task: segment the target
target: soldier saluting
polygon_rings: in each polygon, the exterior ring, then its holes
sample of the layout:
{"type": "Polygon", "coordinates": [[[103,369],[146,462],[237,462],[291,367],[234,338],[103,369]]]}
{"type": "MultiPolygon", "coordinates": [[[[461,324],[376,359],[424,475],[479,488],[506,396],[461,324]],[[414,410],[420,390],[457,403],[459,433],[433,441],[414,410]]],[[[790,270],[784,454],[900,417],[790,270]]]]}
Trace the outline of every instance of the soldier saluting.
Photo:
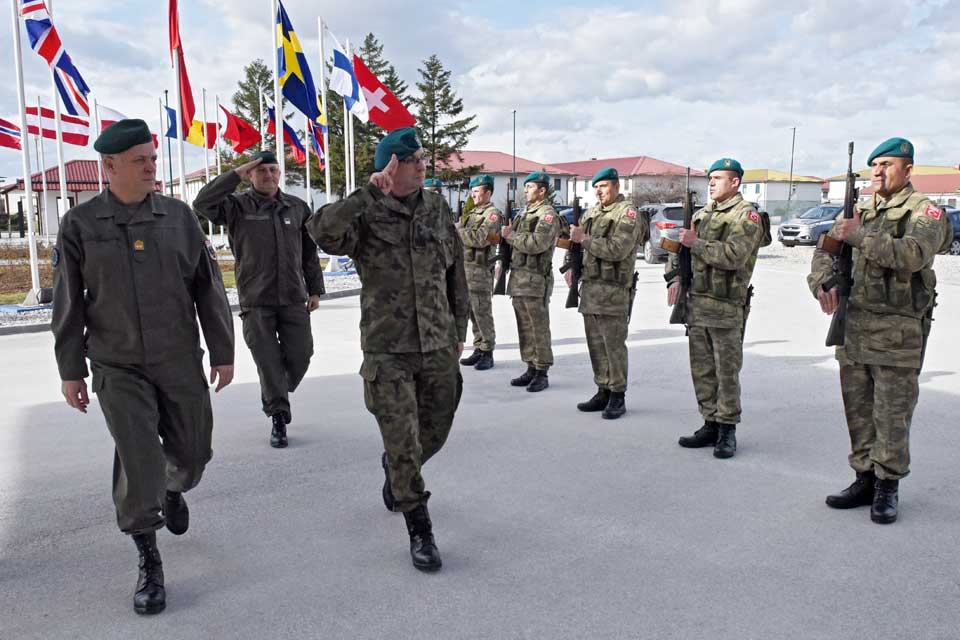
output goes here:
{"type": "Polygon", "coordinates": [[[364,360],[361,369],[366,407],[377,418],[385,450],[381,461],[386,477],[382,495],[387,509],[403,512],[409,534],[412,562],[417,569],[434,572],[442,567],[427,506],[430,496],[421,473],[422,465],[440,450],[447,438],[463,390],[458,360],[466,334],[469,300],[463,262],[463,248],[444,198],[422,188],[426,161],[414,128],[402,128],[385,135],[375,150],[375,172],[367,185],[340,201],[323,207],[307,223],[312,235],[325,252],[353,257],[361,282],[361,345],[364,360]]]}
{"type": "Polygon", "coordinates": [[[880,144],[868,157],[874,196],[854,210],[853,218],[838,218],[825,243],[814,254],[808,283],[824,314],[834,314],[838,305],[838,289],[831,284],[834,258],[828,250],[839,250],[840,242],[853,246],[853,286],[849,296],[844,341],[836,350],[844,408],[851,444],[849,463],[857,477],[849,487],[826,498],[827,505],[838,510],[871,505],[871,519],[878,524],[894,523],[898,516],[898,481],[909,473],[909,431],[919,392],[919,377],[936,297],[934,263],[936,253],[946,251],[954,237],[949,217],[910,184],[914,154],[913,144],[902,138],[892,138],[880,144]]]}
{"type": "Polygon", "coordinates": [[[316,246],[304,226],[311,213],[305,202],[279,190],[279,168],[275,153],[262,150],[249,162],[216,178],[200,190],[193,203],[195,211],[215,224],[226,226],[236,261],[236,276],[244,338],[256,363],[260,382],[262,409],[271,421],[271,447],[280,448],[288,446],[287,426],[291,421],[290,393],[296,390],[307,370],[313,353],[313,342],[309,314],[319,307],[319,296],[325,292],[316,246]],[[243,179],[251,180],[252,189],[234,194],[243,179]]]}
{"type": "Polygon", "coordinates": [[[113,495],[119,529],[132,536],[140,555],[140,573],[133,601],[136,613],[155,614],[165,609],[164,575],[155,532],[164,526],[178,536],[188,531],[189,513],[182,494],[196,486],[211,455],[212,414],[197,326],[198,316],[210,354],[210,383],[218,382],[218,392],[233,379],[234,336],[233,323],[215,253],[189,206],[156,193],[156,154],[151,133],[143,120],[122,120],[105,129],[95,143],[110,181],[108,190],[65,213],[52,259],[55,270],[52,330],[64,397],[69,405],[86,414],[88,403],[86,358],[91,361],[92,391],[96,393],[115,445],[113,495]]]}

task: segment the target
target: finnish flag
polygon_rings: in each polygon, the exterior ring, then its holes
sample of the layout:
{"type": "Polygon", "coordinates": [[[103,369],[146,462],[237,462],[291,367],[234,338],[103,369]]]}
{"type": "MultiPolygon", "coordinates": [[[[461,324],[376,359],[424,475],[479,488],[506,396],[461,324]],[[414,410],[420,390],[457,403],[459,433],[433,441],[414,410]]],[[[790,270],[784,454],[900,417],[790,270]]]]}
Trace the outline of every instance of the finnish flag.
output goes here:
{"type": "Polygon", "coordinates": [[[348,111],[363,122],[369,122],[369,116],[367,103],[349,59],[336,37],[328,31],[333,43],[334,64],[328,85],[330,89],[343,97],[348,111]]]}

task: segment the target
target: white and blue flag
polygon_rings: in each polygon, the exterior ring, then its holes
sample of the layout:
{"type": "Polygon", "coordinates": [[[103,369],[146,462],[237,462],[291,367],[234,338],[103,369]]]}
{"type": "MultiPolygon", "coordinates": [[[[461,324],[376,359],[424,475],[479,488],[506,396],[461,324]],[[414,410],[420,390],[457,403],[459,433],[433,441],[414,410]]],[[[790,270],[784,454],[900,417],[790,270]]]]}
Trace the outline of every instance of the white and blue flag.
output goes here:
{"type": "Polygon", "coordinates": [[[345,51],[333,34],[327,31],[332,39],[333,44],[334,64],[328,84],[329,88],[343,97],[348,111],[364,123],[369,121],[368,107],[354,70],[345,51]]]}

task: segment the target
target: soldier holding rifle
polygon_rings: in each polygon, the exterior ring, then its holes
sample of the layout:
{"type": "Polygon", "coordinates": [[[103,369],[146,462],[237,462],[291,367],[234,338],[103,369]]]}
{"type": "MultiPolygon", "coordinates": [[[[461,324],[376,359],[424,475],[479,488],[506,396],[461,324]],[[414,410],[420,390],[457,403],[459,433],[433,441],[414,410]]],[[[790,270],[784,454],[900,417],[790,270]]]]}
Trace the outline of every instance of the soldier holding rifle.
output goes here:
{"type": "Polygon", "coordinates": [[[910,185],[914,156],[913,144],[902,138],[892,138],[879,145],[868,158],[875,195],[858,206],[852,186],[848,188],[845,216],[839,219],[815,252],[808,282],[824,313],[841,317],[838,334],[828,337],[828,345],[837,344],[836,356],[840,366],[840,382],[851,446],[849,462],[857,477],[849,487],[825,499],[831,508],[844,509],[871,505],[871,519],[878,524],[891,524],[897,520],[899,480],[909,473],[909,431],[918,396],[918,381],[936,298],[933,264],[936,253],[947,250],[954,235],[949,217],[910,185]],[[838,273],[835,256],[840,256],[844,246],[851,247],[851,274],[838,273]],[[853,277],[848,300],[836,280],[853,277]]]}

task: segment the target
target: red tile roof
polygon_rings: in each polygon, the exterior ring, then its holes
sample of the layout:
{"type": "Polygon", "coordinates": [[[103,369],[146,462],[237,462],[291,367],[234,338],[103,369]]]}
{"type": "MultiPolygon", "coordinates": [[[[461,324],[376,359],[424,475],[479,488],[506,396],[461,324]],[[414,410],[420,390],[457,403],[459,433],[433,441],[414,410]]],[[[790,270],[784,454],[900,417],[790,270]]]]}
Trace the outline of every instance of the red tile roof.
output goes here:
{"type": "MultiPolygon", "coordinates": [[[[445,163],[446,167],[455,170],[471,166],[481,166],[484,173],[509,174],[513,173],[513,155],[495,151],[463,151],[460,158],[453,156],[445,163]]],[[[516,171],[518,175],[522,175],[537,171],[545,171],[551,174],[562,175],[571,175],[569,171],[548,164],[535,162],[518,156],[516,160],[516,171]]]]}
{"type": "MultiPolygon", "coordinates": [[[[66,177],[67,190],[71,192],[98,191],[97,160],[69,160],[64,165],[66,177]]],[[[54,166],[45,171],[48,189],[52,188],[59,189],[59,166],[54,166]]],[[[38,191],[42,189],[41,171],[31,175],[32,189],[38,191]]],[[[4,191],[23,190],[24,182],[21,177],[15,184],[11,184],[4,188],[4,191]]],[[[105,174],[103,178],[104,185],[108,185],[108,180],[105,174]]]]}
{"type": "MultiPolygon", "coordinates": [[[[931,194],[941,194],[957,192],[960,187],[960,174],[946,175],[913,175],[911,178],[911,183],[916,190],[922,193],[931,194]]],[[[861,195],[871,195],[875,192],[872,186],[866,186],[861,191],[861,195]]]]}
{"type": "MultiPolygon", "coordinates": [[[[686,167],[646,156],[636,156],[632,157],[613,158],[561,163],[552,163],[554,167],[570,172],[580,177],[590,177],[594,175],[601,169],[608,167],[612,167],[616,169],[621,177],[646,175],[657,176],[664,176],[685,175],[686,167]]],[[[691,176],[707,176],[704,171],[691,169],[691,176]]]]}

